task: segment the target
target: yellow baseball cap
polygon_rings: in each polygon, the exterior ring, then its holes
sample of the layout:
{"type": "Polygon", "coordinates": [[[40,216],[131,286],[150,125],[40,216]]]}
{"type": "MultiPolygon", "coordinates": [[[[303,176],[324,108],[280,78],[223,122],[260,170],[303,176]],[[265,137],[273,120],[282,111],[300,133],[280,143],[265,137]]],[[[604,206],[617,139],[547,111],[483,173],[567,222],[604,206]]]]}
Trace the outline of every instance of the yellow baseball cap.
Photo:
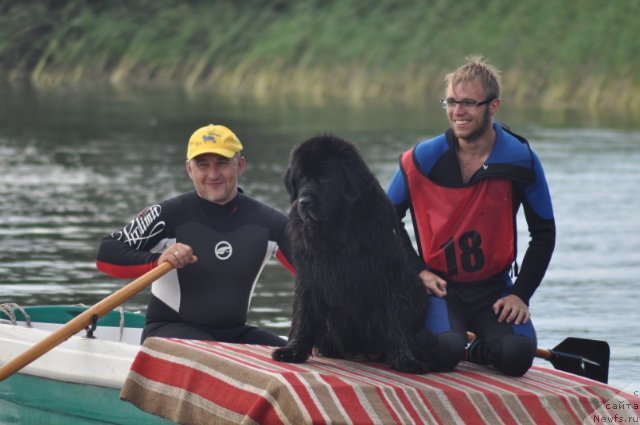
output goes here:
{"type": "Polygon", "coordinates": [[[225,157],[230,158],[243,149],[243,146],[235,134],[225,126],[210,124],[197,130],[190,136],[187,152],[187,160],[190,160],[199,155],[207,153],[211,153],[221,155],[225,157]]]}

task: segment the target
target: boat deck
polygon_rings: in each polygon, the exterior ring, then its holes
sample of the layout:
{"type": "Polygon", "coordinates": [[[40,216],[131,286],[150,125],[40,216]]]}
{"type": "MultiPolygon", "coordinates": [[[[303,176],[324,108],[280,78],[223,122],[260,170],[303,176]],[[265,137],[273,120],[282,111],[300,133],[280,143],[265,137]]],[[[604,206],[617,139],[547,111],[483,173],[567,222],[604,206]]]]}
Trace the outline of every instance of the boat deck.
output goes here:
{"type": "Polygon", "coordinates": [[[180,423],[198,424],[215,423],[294,423],[329,423],[460,424],[539,424],[543,423],[566,424],[603,423],[605,418],[625,418],[638,421],[640,399],[605,384],[545,367],[535,366],[522,378],[507,377],[490,368],[463,362],[455,372],[414,375],[395,372],[380,364],[313,357],[304,364],[277,363],[271,359],[271,347],[156,338],[148,338],[133,363],[120,396],[143,410],[180,423]]]}

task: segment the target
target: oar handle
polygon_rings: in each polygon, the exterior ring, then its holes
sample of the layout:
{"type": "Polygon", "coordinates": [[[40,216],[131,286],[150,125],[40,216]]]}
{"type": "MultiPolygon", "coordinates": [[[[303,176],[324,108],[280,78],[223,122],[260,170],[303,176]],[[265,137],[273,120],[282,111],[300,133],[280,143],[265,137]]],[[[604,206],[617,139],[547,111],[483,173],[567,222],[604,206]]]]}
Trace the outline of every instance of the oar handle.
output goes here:
{"type": "MultiPolygon", "coordinates": [[[[543,359],[547,360],[551,359],[552,355],[553,355],[551,351],[552,350],[537,347],[536,350],[535,356],[543,359]]],[[[471,341],[475,339],[475,334],[471,332],[467,332],[467,337],[469,341],[471,341]]]]}
{"type": "Polygon", "coordinates": [[[552,358],[553,354],[551,350],[544,348],[537,347],[535,356],[542,359],[549,360],[552,358]]]}
{"type": "Polygon", "coordinates": [[[127,300],[148,286],[154,281],[168,272],[174,267],[170,262],[164,262],[141,276],[119,290],[100,301],[77,316],[16,357],[0,367],[0,382],[24,367],[86,327],[91,324],[95,317],[102,317],[127,300]]]}

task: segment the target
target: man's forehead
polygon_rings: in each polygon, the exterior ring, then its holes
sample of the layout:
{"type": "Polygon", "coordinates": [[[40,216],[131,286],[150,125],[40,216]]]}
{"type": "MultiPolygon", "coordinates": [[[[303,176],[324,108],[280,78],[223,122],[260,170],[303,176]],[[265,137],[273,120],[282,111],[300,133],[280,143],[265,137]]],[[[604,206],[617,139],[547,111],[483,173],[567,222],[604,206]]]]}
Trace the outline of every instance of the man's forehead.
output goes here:
{"type": "Polygon", "coordinates": [[[484,88],[481,82],[476,79],[472,80],[462,81],[454,84],[450,84],[447,88],[447,93],[455,94],[464,92],[465,93],[480,93],[480,94],[484,93],[484,88]]]}

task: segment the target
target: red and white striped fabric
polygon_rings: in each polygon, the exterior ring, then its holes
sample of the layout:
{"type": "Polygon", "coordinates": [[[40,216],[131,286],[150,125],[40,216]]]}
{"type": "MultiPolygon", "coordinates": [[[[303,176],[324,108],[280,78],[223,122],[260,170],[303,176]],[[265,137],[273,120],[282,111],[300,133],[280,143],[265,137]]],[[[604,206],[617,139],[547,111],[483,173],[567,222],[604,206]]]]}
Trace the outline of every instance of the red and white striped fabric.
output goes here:
{"type": "Polygon", "coordinates": [[[270,358],[272,347],[158,338],[148,338],[134,361],[120,397],[146,411],[182,424],[426,424],[558,424],[611,423],[604,418],[626,418],[640,423],[639,399],[607,385],[544,367],[535,366],[522,378],[506,377],[492,369],[463,362],[455,372],[418,375],[398,373],[378,364],[313,357],[304,364],[277,363],[270,358]]]}

